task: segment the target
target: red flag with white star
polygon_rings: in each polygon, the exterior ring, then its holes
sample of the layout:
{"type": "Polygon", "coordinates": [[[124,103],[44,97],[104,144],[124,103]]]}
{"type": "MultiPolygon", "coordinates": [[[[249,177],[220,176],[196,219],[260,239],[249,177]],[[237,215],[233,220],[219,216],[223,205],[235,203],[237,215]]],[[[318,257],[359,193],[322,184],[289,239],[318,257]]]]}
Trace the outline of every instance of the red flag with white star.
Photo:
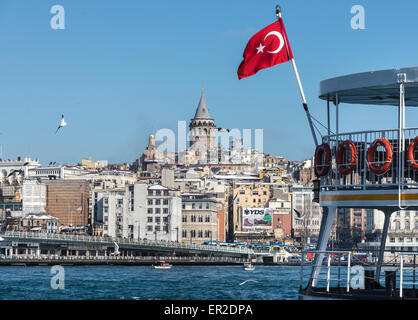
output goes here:
{"type": "Polygon", "coordinates": [[[238,69],[238,78],[240,79],[251,76],[258,72],[259,70],[271,67],[273,66],[293,59],[292,51],[291,51],[282,19],[280,17],[279,20],[271,24],[255,34],[249,41],[244,51],[243,55],[244,59],[241,63],[238,69]]]}

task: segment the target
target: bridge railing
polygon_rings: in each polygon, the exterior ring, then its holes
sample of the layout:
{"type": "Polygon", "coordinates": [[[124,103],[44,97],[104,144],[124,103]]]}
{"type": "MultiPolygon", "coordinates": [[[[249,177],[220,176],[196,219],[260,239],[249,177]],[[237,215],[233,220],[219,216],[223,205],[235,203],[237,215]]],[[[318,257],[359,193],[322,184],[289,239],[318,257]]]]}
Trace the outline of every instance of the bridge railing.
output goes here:
{"type": "Polygon", "coordinates": [[[99,243],[105,245],[109,245],[113,246],[115,241],[119,245],[134,245],[141,246],[160,247],[178,249],[188,249],[204,251],[210,251],[245,254],[252,254],[253,250],[248,248],[226,247],[210,245],[191,244],[185,243],[165,241],[156,241],[143,239],[117,238],[92,236],[78,235],[67,235],[50,233],[34,232],[6,231],[2,237],[33,240],[49,240],[58,241],[99,243]]]}
{"type": "Polygon", "coordinates": [[[57,260],[62,261],[99,261],[103,260],[110,261],[130,261],[147,262],[152,263],[157,261],[178,262],[230,262],[243,263],[247,260],[245,258],[220,256],[218,257],[214,256],[210,257],[189,257],[167,256],[68,256],[50,255],[42,254],[38,256],[34,255],[14,255],[13,257],[7,258],[16,261],[28,261],[32,260],[39,261],[37,260],[53,261],[57,260]]]}

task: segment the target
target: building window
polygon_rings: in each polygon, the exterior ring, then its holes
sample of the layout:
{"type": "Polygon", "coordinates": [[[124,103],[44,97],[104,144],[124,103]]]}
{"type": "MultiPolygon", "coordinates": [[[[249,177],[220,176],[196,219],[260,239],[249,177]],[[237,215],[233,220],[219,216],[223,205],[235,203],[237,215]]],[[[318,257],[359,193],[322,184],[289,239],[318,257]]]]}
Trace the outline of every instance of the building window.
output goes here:
{"type": "Polygon", "coordinates": [[[199,209],[200,209],[204,208],[202,207],[202,203],[199,204],[199,209]]]}
{"type": "Polygon", "coordinates": [[[164,214],[168,214],[168,208],[163,208],[163,212],[164,214]]]}
{"type": "Polygon", "coordinates": [[[195,209],[195,203],[192,203],[192,209],[195,209]]]}
{"type": "Polygon", "coordinates": [[[203,222],[203,217],[200,215],[199,214],[198,221],[199,222],[203,222]]]}
{"type": "Polygon", "coordinates": [[[191,238],[195,238],[196,236],[196,231],[195,230],[191,230],[190,232],[190,236],[191,238]]]}
{"type": "Polygon", "coordinates": [[[163,205],[168,205],[169,202],[168,199],[164,199],[163,201],[163,205]]]}
{"type": "Polygon", "coordinates": [[[182,217],[182,222],[187,222],[187,217],[188,216],[184,215],[182,217]]]}
{"type": "Polygon", "coordinates": [[[182,237],[185,238],[187,237],[187,231],[186,230],[182,230],[182,237]]]}
{"type": "Polygon", "coordinates": [[[210,217],[208,214],[205,218],[205,222],[210,222],[210,217]]]}
{"type": "Polygon", "coordinates": [[[405,230],[410,230],[410,223],[407,219],[405,222],[405,230]]]}
{"type": "Polygon", "coordinates": [[[196,222],[196,217],[197,216],[193,215],[191,217],[191,222],[196,222]]]}
{"type": "Polygon", "coordinates": [[[168,222],[168,217],[163,217],[163,222],[166,223],[168,222]]]}
{"type": "Polygon", "coordinates": [[[160,231],[160,226],[155,226],[155,231],[160,231]]]}
{"type": "Polygon", "coordinates": [[[204,231],[200,230],[198,232],[198,238],[202,238],[203,236],[203,232],[204,231]]]}
{"type": "Polygon", "coordinates": [[[156,205],[160,205],[161,204],[161,200],[160,199],[156,199],[155,202],[156,205]]]}
{"type": "MultiPolygon", "coordinates": [[[[209,209],[209,203],[206,204],[206,209],[209,209]]],[[[239,200],[239,199],[238,198],[238,200],[239,200]]]]}
{"type": "Polygon", "coordinates": [[[153,200],[151,199],[148,200],[148,205],[153,205],[153,200]]]}
{"type": "Polygon", "coordinates": [[[240,190],[239,194],[240,193],[241,194],[245,194],[245,190],[240,190]]]}
{"type": "Polygon", "coordinates": [[[151,226],[147,226],[147,231],[153,231],[153,227],[151,226]]]}
{"type": "Polygon", "coordinates": [[[162,211],[161,210],[160,208],[155,208],[155,213],[158,214],[162,211]]]}
{"type": "Polygon", "coordinates": [[[153,208],[148,208],[148,214],[152,214],[153,212],[153,208]]]}

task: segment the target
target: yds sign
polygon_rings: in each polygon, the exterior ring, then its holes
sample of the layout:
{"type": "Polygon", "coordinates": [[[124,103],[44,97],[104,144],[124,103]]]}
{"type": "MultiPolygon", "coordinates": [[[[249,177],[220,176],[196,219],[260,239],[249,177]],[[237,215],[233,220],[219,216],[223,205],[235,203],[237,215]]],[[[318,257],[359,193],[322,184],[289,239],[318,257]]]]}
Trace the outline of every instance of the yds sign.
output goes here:
{"type": "Polygon", "coordinates": [[[243,208],[242,214],[243,228],[250,228],[267,229],[272,228],[272,213],[270,209],[266,208],[243,208]]]}

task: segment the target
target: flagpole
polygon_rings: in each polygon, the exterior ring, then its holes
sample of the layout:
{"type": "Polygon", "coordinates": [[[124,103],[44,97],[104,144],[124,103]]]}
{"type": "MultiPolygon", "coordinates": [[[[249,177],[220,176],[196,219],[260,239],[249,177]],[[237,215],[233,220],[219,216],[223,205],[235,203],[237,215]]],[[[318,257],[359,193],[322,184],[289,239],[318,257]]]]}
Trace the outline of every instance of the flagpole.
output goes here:
{"type": "MultiPolygon", "coordinates": [[[[306,113],[309,124],[315,144],[315,146],[318,146],[318,143],[316,135],[314,129],[310,113],[308,107],[299,75],[294,59],[293,57],[291,60],[290,58],[295,75],[298,85],[302,99],[303,107],[306,113]]],[[[276,15],[279,22],[282,23],[281,20],[281,9],[279,5],[277,5],[276,8],[276,15]]],[[[289,55],[289,51],[287,41],[287,36],[285,33],[284,38],[284,39],[286,46],[286,48],[289,55]]],[[[285,30],[283,26],[282,24],[283,31],[284,30],[285,30]]]]}

